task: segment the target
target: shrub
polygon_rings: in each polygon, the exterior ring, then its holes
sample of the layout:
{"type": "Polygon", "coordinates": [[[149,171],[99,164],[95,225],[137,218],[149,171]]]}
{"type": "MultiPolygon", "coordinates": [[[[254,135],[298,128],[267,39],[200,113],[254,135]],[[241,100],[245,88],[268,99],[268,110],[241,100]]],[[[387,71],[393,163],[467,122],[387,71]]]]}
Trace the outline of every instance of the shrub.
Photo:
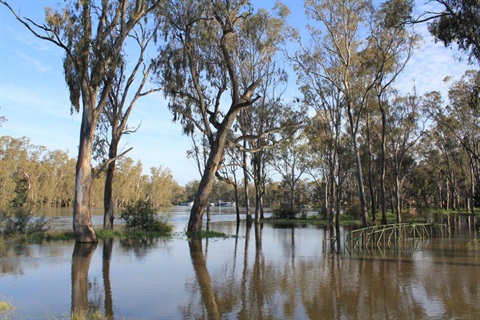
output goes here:
{"type": "Polygon", "coordinates": [[[296,215],[300,213],[302,211],[298,209],[293,209],[286,206],[281,206],[283,207],[273,210],[272,214],[272,218],[275,219],[281,219],[292,220],[296,219],[296,215]]]}
{"type": "Polygon", "coordinates": [[[31,208],[12,208],[13,214],[8,212],[5,210],[0,210],[0,231],[3,236],[23,235],[27,235],[43,233],[50,230],[50,220],[45,217],[35,218],[33,216],[31,208]]]}
{"type": "Polygon", "coordinates": [[[132,231],[137,230],[157,232],[169,233],[173,230],[173,226],[169,223],[166,218],[160,218],[157,214],[157,210],[153,208],[150,202],[142,200],[138,200],[135,204],[131,205],[127,205],[121,214],[121,219],[124,220],[125,224],[124,228],[128,231],[132,231]]]}

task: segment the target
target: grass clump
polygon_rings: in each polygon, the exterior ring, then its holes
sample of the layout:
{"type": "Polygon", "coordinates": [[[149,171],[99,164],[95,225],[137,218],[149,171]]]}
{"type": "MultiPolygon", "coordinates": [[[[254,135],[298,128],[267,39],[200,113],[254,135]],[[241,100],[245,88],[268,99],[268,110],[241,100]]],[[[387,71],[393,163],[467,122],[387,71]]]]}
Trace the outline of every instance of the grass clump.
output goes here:
{"type": "Polygon", "coordinates": [[[125,221],[124,229],[127,231],[144,231],[157,233],[164,234],[171,234],[173,227],[168,221],[168,219],[164,218],[158,216],[157,211],[151,204],[150,202],[142,200],[138,200],[135,204],[126,206],[126,207],[121,214],[121,219],[125,221]]]}
{"type": "Polygon", "coordinates": [[[89,309],[88,312],[76,311],[72,312],[70,316],[70,320],[109,320],[113,318],[103,313],[102,310],[98,309],[89,309]]]}

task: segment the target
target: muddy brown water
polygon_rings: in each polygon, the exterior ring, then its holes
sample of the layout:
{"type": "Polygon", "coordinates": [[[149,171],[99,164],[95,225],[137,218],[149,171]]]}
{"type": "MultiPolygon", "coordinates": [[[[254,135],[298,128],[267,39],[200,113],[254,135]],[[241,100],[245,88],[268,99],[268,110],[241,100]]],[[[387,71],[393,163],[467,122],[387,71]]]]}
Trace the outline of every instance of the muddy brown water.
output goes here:
{"type": "MultiPolygon", "coordinates": [[[[470,245],[477,236],[476,232],[455,232],[451,237],[412,241],[405,245],[364,250],[348,250],[342,246],[333,248],[323,241],[330,236],[329,230],[312,226],[291,226],[275,227],[268,225],[248,228],[242,222],[237,237],[196,241],[187,241],[184,231],[188,217],[188,207],[176,207],[168,213],[176,227],[176,235],[169,239],[117,240],[101,241],[96,245],[75,245],[73,241],[47,242],[39,244],[13,244],[4,241],[0,243],[1,260],[0,299],[8,301],[17,307],[12,319],[66,319],[73,310],[86,314],[88,309],[100,310],[112,319],[473,319],[480,318],[480,250],[472,250],[470,245]]],[[[235,216],[228,208],[215,208],[210,228],[234,236],[237,232],[235,216]]],[[[57,227],[71,225],[71,217],[67,214],[56,220],[57,227]]],[[[101,224],[102,216],[94,216],[94,223],[101,224]]]]}

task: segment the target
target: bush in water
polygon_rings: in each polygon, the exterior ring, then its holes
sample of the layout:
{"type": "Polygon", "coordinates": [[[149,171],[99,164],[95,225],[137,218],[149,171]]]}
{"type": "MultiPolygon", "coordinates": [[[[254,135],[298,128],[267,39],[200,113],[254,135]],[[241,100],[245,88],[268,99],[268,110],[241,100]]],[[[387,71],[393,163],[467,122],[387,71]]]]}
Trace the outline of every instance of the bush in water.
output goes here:
{"type": "Polygon", "coordinates": [[[173,226],[164,219],[160,218],[157,214],[157,210],[153,208],[150,202],[142,200],[138,200],[135,204],[126,206],[121,215],[121,219],[124,220],[125,224],[124,228],[129,231],[138,230],[169,233],[173,230],[173,226]]]}
{"type": "Polygon", "coordinates": [[[45,217],[41,217],[37,218],[33,216],[31,208],[20,207],[18,208],[14,208],[10,210],[0,210],[0,232],[3,236],[24,235],[43,233],[50,230],[50,220],[45,217]]]}

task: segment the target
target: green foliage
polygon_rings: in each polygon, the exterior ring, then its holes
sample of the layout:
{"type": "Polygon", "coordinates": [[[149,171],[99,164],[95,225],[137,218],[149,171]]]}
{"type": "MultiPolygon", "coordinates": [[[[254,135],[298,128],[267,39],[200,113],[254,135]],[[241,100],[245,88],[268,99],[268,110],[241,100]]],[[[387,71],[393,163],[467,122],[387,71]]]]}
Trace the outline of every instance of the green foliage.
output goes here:
{"type": "Polygon", "coordinates": [[[89,308],[88,312],[76,311],[72,312],[70,316],[69,317],[70,320],[87,320],[85,319],[94,320],[108,320],[112,318],[105,314],[104,313],[101,309],[95,309],[89,308]]]}
{"type": "Polygon", "coordinates": [[[150,202],[142,200],[138,200],[135,204],[131,205],[127,205],[123,212],[121,214],[121,218],[125,223],[124,229],[128,231],[139,230],[145,231],[162,232],[168,234],[173,230],[173,226],[167,222],[165,218],[160,218],[157,213],[157,210],[152,206],[150,202]]]}
{"type": "Polygon", "coordinates": [[[16,308],[11,302],[3,300],[0,300],[0,319],[6,320],[8,319],[12,319],[15,317],[13,317],[16,311],[16,308]]]}
{"type": "Polygon", "coordinates": [[[45,217],[35,218],[33,216],[30,208],[13,208],[11,213],[5,210],[0,210],[0,232],[4,237],[11,236],[27,235],[42,234],[50,229],[50,220],[45,217]]]}
{"type": "Polygon", "coordinates": [[[302,211],[298,209],[293,209],[286,206],[281,207],[273,210],[272,214],[272,218],[274,219],[278,219],[295,220],[297,215],[302,211]]]}
{"type": "Polygon", "coordinates": [[[460,50],[468,54],[470,62],[480,62],[480,42],[478,37],[480,25],[480,17],[479,4],[477,0],[435,0],[443,6],[443,10],[440,14],[436,15],[434,20],[428,26],[430,33],[435,37],[436,41],[441,41],[446,46],[450,46],[455,42],[460,50]]]}

